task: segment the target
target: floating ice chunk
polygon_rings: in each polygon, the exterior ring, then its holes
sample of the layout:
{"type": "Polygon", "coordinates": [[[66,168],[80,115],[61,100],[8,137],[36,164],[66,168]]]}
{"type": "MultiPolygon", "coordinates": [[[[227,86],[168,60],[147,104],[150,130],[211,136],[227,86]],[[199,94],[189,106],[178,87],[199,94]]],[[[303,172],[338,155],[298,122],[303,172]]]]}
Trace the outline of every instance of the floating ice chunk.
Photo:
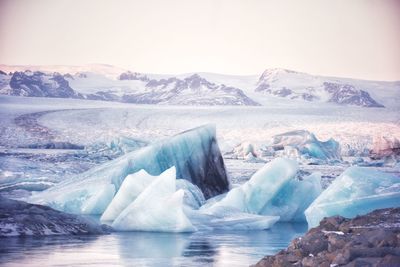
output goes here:
{"type": "Polygon", "coordinates": [[[254,174],[248,181],[239,187],[234,188],[227,193],[225,197],[210,207],[208,212],[215,213],[212,211],[220,207],[230,207],[235,208],[243,212],[258,214],[262,211],[264,206],[275,197],[275,196],[295,175],[298,169],[298,164],[294,160],[279,158],[277,158],[268,163],[254,174]]]}
{"type": "Polygon", "coordinates": [[[244,142],[235,147],[233,153],[239,158],[245,158],[250,154],[255,157],[257,157],[255,150],[254,145],[248,142],[244,142]]]}
{"type": "Polygon", "coordinates": [[[279,216],[265,216],[254,214],[240,212],[234,209],[230,209],[226,207],[220,207],[215,209],[214,210],[214,214],[208,218],[207,226],[214,228],[212,229],[231,230],[262,230],[269,229],[273,225],[279,220],[279,216]]]}
{"type": "Polygon", "coordinates": [[[275,150],[283,150],[283,155],[294,158],[298,158],[300,155],[306,159],[309,158],[313,158],[325,161],[337,160],[341,160],[339,143],[332,139],[325,142],[322,142],[317,139],[314,134],[304,130],[298,130],[276,135],[272,138],[270,146],[275,150]]]}
{"type": "Polygon", "coordinates": [[[280,216],[280,221],[291,221],[302,222],[306,220],[304,212],[307,208],[322,192],[321,181],[321,177],[320,173],[314,173],[301,180],[291,179],[287,184],[280,189],[277,193],[263,208],[259,214],[280,216]]]}
{"type": "Polygon", "coordinates": [[[176,179],[176,190],[183,189],[184,193],[183,203],[188,206],[194,209],[198,209],[199,208],[205,203],[205,199],[203,194],[199,188],[195,185],[186,180],[182,179],[178,179],[177,181],[176,179]]]}
{"type": "Polygon", "coordinates": [[[177,173],[177,178],[186,179],[200,188],[206,199],[225,192],[229,190],[229,184],[225,169],[224,163],[218,147],[216,139],[215,126],[211,125],[206,125],[181,133],[163,141],[156,142],[139,150],[131,152],[111,161],[94,168],[86,172],[70,178],[45,191],[34,195],[27,201],[51,206],[54,208],[74,213],[80,213],[86,200],[97,194],[107,185],[113,184],[117,192],[127,175],[140,171],[142,168],[152,175],[159,175],[168,168],[175,166],[177,173]]]}
{"type": "Polygon", "coordinates": [[[131,174],[126,177],[117,193],[101,217],[101,221],[111,221],[115,219],[125,208],[137,198],[142,191],[156,179],[156,177],[149,174],[144,170],[139,170],[141,171],[131,174]]]}
{"type": "Polygon", "coordinates": [[[317,226],[324,217],[339,215],[350,218],[367,213],[375,209],[381,208],[400,207],[400,192],[398,189],[400,185],[400,177],[395,175],[382,172],[368,168],[354,167],[349,168],[330,185],[307,209],[305,213],[309,228],[317,226]]]}
{"type": "Polygon", "coordinates": [[[221,206],[213,209],[213,213],[207,213],[210,211],[204,210],[195,210],[185,209],[185,213],[190,220],[197,229],[202,230],[263,230],[268,229],[279,220],[279,216],[264,216],[255,214],[245,213],[235,208],[229,207],[225,207],[221,206]]]}
{"type": "Polygon", "coordinates": [[[149,231],[172,232],[190,232],[196,230],[183,212],[183,204],[184,190],[175,191],[176,185],[176,171],[174,167],[167,170],[151,183],[127,208],[122,211],[112,224],[113,229],[124,231],[149,231]]]}
{"type": "Polygon", "coordinates": [[[86,200],[82,206],[81,214],[102,214],[112,200],[114,196],[115,192],[115,188],[113,184],[109,184],[104,186],[102,190],[98,191],[95,195],[91,196],[88,200],[86,200]]]}

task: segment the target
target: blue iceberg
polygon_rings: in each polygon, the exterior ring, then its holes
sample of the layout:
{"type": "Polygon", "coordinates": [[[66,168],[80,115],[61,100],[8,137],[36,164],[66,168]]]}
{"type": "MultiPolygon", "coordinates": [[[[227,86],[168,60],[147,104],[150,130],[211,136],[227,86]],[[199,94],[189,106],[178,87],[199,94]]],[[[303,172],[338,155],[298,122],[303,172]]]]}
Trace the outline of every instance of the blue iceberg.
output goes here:
{"type": "Polygon", "coordinates": [[[321,220],[325,217],[337,215],[352,218],[358,215],[362,215],[379,208],[400,207],[400,177],[396,175],[382,172],[370,168],[354,167],[349,168],[338,177],[333,182],[307,209],[305,213],[308,224],[310,228],[318,225],[321,220]]]}
{"type": "Polygon", "coordinates": [[[241,212],[259,215],[276,216],[280,217],[280,221],[305,221],[304,211],[308,206],[321,192],[320,175],[316,174],[310,176],[301,181],[296,179],[296,174],[298,170],[298,165],[296,161],[282,158],[276,158],[259,170],[244,184],[231,190],[224,196],[221,199],[215,198],[206,203],[201,209],[204,213],[216,215],[224,208],[229,209],[235,209],[241,212]]]}
{"type": "Polygon", "coordinates": [[[154,143],[139,150],[128,153],[116,159],[101,165],[79,175],[70,178],[45,191],[33,195],[28,201],[32,202],[47,205],[60,210],[73,213],[100,214],[107,208],[113,198],[110,192],[118,192],[124,180],[127,176],[143,169],[149,174],[155,176],[159,175],[164,171],[175,165],[178,179],[187,179],[201,190],[206,199],[228,191],[229,184],[222,156],[217,144],[215,125],[206,125],[179,134],[167,139],[154,143]],[[93,204],[100,195],[106,196],[97,207],[93,204]]]}
{"type": "Polygon", "coordinates": [[[321,179],[321,173],[314,173],[300,180],[292,179],[283,187],[277,193],[272,200],[267,203],[259,213],[265,215],[280,216],[280,221],[290,222],[305,222],[306,218],[304,212],[308,207],[322,192],[321,179]]]}

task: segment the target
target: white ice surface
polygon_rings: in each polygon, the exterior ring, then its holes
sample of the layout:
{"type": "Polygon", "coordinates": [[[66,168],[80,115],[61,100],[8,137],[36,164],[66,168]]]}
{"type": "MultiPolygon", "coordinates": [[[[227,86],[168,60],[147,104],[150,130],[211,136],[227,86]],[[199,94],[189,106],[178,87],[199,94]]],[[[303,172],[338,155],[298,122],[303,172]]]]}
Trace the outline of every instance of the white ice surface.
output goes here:
{"type": "Polygon", "coordinates": [[[180,190],[176,191],[176,171],[174,166],[164,172],[151,183],[129,206],[122,211],[112,224],[113,229],[124,231],[130,231],[134,230],[139,231],[181,232],[191,232],[196,230],[183,212],[183,203],[184,191],[180,190]]]}

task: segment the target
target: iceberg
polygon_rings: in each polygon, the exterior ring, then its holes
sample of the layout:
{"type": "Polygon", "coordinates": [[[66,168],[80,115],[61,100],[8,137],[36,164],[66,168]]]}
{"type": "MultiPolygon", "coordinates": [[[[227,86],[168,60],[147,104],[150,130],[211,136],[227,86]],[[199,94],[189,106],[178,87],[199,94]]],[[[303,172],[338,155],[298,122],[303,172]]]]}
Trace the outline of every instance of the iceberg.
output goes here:
{"type": "Polygon", "coordinates": [[[253,157],[257,157],[257,155],[255,151],[254,145],[248,142],[243,142],[234,148],[233,153],[238,158],[246,158],[249,154],[253,156],[253,157]]]}
{"type": "Polygon", "coordinates": [[[171,232],[191,232],[196,230],[183,211],[183,203],[184,191],[181,189],[176,192],[176,171],[174,166],[164,172],[149,185],[132,203],[119,214],[112,224],[113,228],[120,231],[148,231],[171,232]]]}
{"type": "Polygon", "coordinates": [[[349,168],[333,181],[331,185],[317,197],[306,210],[305,213],[309,228],[317,226],[324,217],[339,215],[345,217],[352,218],[358,215],[363,215],[375,209],[394,207],[400,207],[400,177],[393,174],[386,173],[369,168],[357,167],[354,166],[349,168]]]}
{"type": "Polygon", "coordinates": [[[298,165],[296,161],[282,158],[277,158],[268,163],[251,177],[249,181],[240,186],[234,188],[227,193],[224,197],[220,199],[216,197],[207,202],[200,210],[206,214],[217,215],[223,208],[234,209],[241,212],[246,213],[279,217],[281,221],[305,221],[304,211],[308,206],[321,192],[320,174],[314,174],[306,178],[302,181],[296,179],[295,176],[298,170],[298,165]]]}
{"type": "Polygon", "coordinates": [[[308,207],[322,192],[321,179],[321,173],[314,173],[300,180],[292,179],[279,190],[272,200],[265,205],[260,213],[264,215],[279,216],[281,221],[288,222],[290,221],[295,222],[305,222],[306,218],[304,212],[308,207]]]}
{"type": "MultiPolygon", "coordinates": [[[[198,186],[206,199],[228,191],[229,185],[224,163],[216,139],[215,125],[205,125],[176,135],[170,138],[156,142],[143,148],[126,154],[116,159],[103,164],[83,173],[70,178],[45,191],[34,194],[28,201],[34,203],[47,205],[60,210],[80,214],[87,205],[105,188],[113,185],[117,193],[126,177],[143,169],[151,175],[157,176],[172,166],[176,166],[177,178],[185,179],[198,186]]],[[[103,206],[107,207],[113,198],[104,200],[103,206]]],[[[85,209],[86,214],[91,209],[85,209]]]]}
{"type": "Polygon", "coordinates": [[[145,170],[141,170],[133,174],[131,174],[126,177],[117,193],[102,215],[101,218],[102,221],[112,221],[131,203],[142,193],[146,187],[150,185],[152,181],[158,177],[148,174],[145,170]]]}
{"type": "Polygon", "coordinates": [[[280,158],[276,158],[265,165],[252,176],[249,181],[238,187],[236,187],[229,191],[224,198],[217,202],[209,208],[209,212],[214,213],[213,210],[222,206],[235,208],[243,212],[256,214],[260,213],[265,205],[270,201],[271,201],[281,188],[287,184],[292,179],[293,179],[298,169],[298,163],[292,160],[280,158]]]}
{"type": "Polygon", "coordinates": [[[183,189],[184,193],[183,203],[193,209],[199,209],[206,201],[203,194],[199,188],[195,185],[186,180],[182,179],[178,179],[177,181],[176,179],[176,190],[183,189]]]}
{"type": "Polygon", "coordinates": [[[304,130],[298,130],[276,135],[272,138],[270,145],[275,151],[282,151],[282,156],[286,156],[290,158],[295,158],[297,159],[302,158],[305,160],[309,160],[318,159],[313,163],[317,163],[319,159],[319,161],[337,161],[341,160],[339,143],[332,138],[326,142],[322,142],[317,139],[314,134],[304,130]]]}

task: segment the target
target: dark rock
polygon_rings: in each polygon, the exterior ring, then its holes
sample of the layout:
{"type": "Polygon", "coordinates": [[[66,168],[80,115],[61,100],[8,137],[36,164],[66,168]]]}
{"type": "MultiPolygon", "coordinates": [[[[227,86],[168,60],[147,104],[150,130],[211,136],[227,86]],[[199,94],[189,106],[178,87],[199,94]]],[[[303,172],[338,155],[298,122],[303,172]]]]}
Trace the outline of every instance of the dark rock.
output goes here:
{"type": "Polygon", "coordinates": [[[328,237],[328,251],[331,252],[335,251],[344,247],[348,241],[348,237],[343,235],[333,234],[329,234],[328,237]]]}
{"type": "Polygon", "coordinates": [[[375,266],[380,267],[396,267],[400,266],[400,256],[391,255],[387,255],[382,259],[381,259],[379,263],[375,266]]]}
{"type": "Polygon", "coordinates": [[[287,249],[283,250],[274,256],[267,256],[254,266],[279,266],[283,264],[289,263],[293,266],[372,266],[400,266],[400,208],[389,208],[385,209],[376,210],[368,214],[351,219],[347,219],[339,216],[324,218],[318,227],[311,229],[302,237],[297,238],[291,242],[287,249]]]}
{"type": "Polygon", "coordinates": [[[0,237],[17,236],[32,236],[55,235],[69,235],[92,234],[106,234],[111,232],[112,228],[108,226],[99,224],[93,220],[88,218],[58,211],[46,206],[38,205],[15,200],[8,199],[0,196],[0,237]]]}
{"type": "Polygon", "coordinates": [[[379,258],[374,258],[369,257],[365,258],[358,258],[343,266],[348,267],[372,267],[377,265],[381,259],[379,258]]]}
{"type": "Polygon", "coordinates": [[[320,227],[321,227],[327,231],[339,231],[339,226],[346,220],[344,217],[338,216],[331,216],[333,217],[323,218],[325,219],[320,222],[320,227]]]}
{"type": "Polygon", "coordinates": [[[301,262],[302,266],[307,267],[328,267],[330,266],[329,262],[321,258],[313,256],[310,256],[303,258],[301,262]]]}
{"type": "Polygon", "coordinates": [[[299,241],[298,247],[301,252],[302,256],[307,256],[310,254],[316,255],[320,252],[328,249],[328,240],[326,236],[323,232],[318,232],[314,234],[306,234],[302,239],[300,243],[299,241]]]}

